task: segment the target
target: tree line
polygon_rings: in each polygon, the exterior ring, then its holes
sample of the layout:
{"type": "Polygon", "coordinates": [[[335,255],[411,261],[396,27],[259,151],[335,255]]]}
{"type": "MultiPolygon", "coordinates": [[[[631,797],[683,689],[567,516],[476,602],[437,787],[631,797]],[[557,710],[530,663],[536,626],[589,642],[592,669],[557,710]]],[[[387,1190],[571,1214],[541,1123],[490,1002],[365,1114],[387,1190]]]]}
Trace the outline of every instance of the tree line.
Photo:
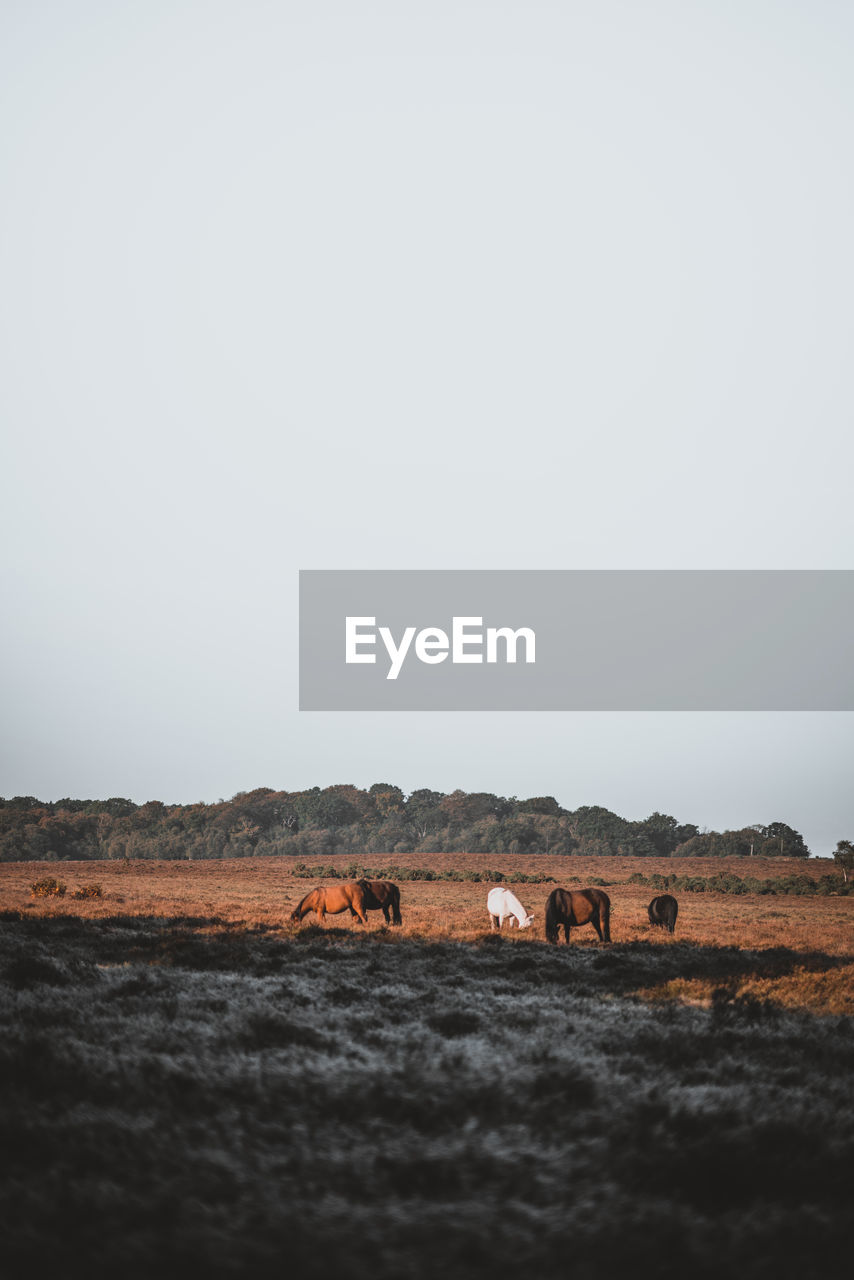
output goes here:
{"type": "Polygon", "coordinates": [[[456,790],[449,794],[422,788],[407,794],[393,784],[376,783],[365,790],[346,784],[293,792],[259,788],[216,803],[168,805],[156,800],[139,805],[128,799],[41,801],[29,795],[0,800],[0,861],[156,858],[197,859],[287,855],[306,856],[475,852],[500,854],[535,853],[588,856],[683,857],[777,856],[807,858],[810,852],[800,834],[782,821],[723,832],[700,831],[696,825],[656,811],[644,820],[628,820],[599,805],[567,810],[552,796],[519,798],[456,790]]]}

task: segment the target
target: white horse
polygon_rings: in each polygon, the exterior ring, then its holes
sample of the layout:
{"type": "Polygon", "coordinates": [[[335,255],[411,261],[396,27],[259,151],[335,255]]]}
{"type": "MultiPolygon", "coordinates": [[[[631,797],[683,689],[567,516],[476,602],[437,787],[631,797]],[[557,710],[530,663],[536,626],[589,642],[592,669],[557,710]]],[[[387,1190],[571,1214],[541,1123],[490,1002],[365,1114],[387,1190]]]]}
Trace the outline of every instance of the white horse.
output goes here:
{"type": "Polygon", "coordinates": [[[510,918],[511,922],[515,918],[519,928],[526,928],[530,926],[533,920],[533,913],[528,914],[514,893],[509,889],[499,886],[490,890],[487,899],[487,905],[492,929],[501,929],[505,919],[510,918]]]}

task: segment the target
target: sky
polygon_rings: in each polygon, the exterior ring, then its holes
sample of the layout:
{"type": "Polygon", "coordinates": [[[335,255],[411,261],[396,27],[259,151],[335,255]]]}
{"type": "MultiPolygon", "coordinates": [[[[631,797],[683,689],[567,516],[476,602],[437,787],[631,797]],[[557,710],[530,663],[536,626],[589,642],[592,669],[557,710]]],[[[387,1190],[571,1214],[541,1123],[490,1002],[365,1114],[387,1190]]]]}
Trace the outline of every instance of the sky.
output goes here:
{"type": "Polygon", "coordinates": [[[299,569],[854,569],[852,407],[854,9],[835,0],[649,0],[364,2],[9,0],[0,12],[0,389],[3,594],[0,795],[211,801],[259,786],[290,790],[348,782],[554,796],[567,807],[600,803],[632,819],[660,810],[712,830],[785,820],[821,855],[854,836],[854,716],[848,713],[300,713],[297,708],[297,594],[299,569]]]}

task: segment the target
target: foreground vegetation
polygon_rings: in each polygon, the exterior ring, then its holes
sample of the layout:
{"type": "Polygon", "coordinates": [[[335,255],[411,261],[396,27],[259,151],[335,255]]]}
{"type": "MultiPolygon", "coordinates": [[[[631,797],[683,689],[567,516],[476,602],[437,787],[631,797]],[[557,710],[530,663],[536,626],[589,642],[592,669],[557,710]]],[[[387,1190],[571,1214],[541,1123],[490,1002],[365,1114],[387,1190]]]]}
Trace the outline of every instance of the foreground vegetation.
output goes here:
{"type": "Polygon", "coordinates": [[[477,934],[463,942],[379,927],[286,928],[206,917],[117,914],[108,902],[64,900],[6,912],[0,922],[0,1107],[6,1156],[0,1203],[5,1274],[121,1274],[132,1279],[186,1267],[214,1276],[391,1277],[475,1277],[515,1268],[547,1277],[611,1277],[623,1269],[642,1275],[716,1277],[727,1270],[751,1278],[847,1274],[847,1218],[854,1125],[849,1096],[854,1059],[854,1021],[849,1017],[817,1017],[744,992],[745,983],[844,970],[851,957],[779,947],[759,951],[670,939],[550,948],[534,936],[477,934]],[[708,1007],[656,998],[677,984],[710,983],[708,1007]]]}

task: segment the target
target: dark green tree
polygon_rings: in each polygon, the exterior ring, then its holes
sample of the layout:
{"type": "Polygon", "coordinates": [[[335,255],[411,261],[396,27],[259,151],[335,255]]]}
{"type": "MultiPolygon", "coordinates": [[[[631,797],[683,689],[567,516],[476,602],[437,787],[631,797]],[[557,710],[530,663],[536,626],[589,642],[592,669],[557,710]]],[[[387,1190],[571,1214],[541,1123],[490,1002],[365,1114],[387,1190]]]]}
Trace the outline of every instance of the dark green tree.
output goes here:
{"type": "Polygon", "coordinates": [[[419,839],[424,839],[431,831],[435,831],[443,825],[443,816],[439,806],[445,794],[428,789],[419,789],[411,793],[406,802],[405,811],[407,820],[413,827],[419,839]]]}
{"type": "Polygon", "coordinates": [[[646,837],[659,856],[670,856],[679,845],[698,834],[698,828],[692,824],[680,824],[676,818],[659,812],[655,812],[648,817],[635,825],[638,834],[646,837]]]}
{"type": "Polygon", "coordinates": [[[523,800],[518,804],[518,814],[535,814],[555,817],[559,817],[566,812],[552,795],[542,797],[534,797],[523,800]]]}
{"type": "Polygon", "coordinates": [[[801,834],[783,822],[772,822],[766,829],[766,838],[762,845],[763,856],[804,857],[809,857],[810,852],[805,843],[801,834]]]}

